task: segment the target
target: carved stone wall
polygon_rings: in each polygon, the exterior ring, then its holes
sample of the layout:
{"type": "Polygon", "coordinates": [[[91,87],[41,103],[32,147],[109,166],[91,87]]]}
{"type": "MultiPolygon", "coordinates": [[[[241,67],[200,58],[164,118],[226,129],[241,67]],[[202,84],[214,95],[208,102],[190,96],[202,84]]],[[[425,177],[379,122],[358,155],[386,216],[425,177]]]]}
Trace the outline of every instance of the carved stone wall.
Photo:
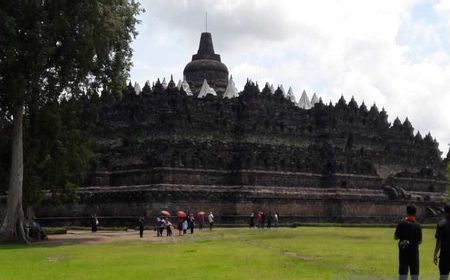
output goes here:
{"type": "Polygon", "coordinates": [[[387,120],[387,113],[373,106],[370,110],[352,100],[347,104],[343,98],[335,105],[318,104],[310,110],[300,109],[282,96],[279,89],[272,95],[266,88],[261,92],[256,84],[249,82],[239,97],[231,99],[209,96],[200,99],[186,94],[171,86],[165,91],[158,82],[153,89],[144,88],[141,95],[136,95],[132,86],[128,88],[119,102],[105,106],[99,113],[97,128],[97,163],[84,188],[80,189],[80,200],[72,205],[51,206],[51,201],[37,212],[44,222],[84,223],[85,218],[95,213],[111,224],[134,222],[136,216],[145,215],[151,220],[161,209],[195,211],[213,211],[221,222],[245,222],[253,210],[278,211],[286,221],[393,222],[402,215],[406,204],[413,202],[418,205],[420,219],[426,220],[441,214],[448,180],[436,141],[430,136],[413,135],[411,123],[397,120],[391,125],[387,120]]]}

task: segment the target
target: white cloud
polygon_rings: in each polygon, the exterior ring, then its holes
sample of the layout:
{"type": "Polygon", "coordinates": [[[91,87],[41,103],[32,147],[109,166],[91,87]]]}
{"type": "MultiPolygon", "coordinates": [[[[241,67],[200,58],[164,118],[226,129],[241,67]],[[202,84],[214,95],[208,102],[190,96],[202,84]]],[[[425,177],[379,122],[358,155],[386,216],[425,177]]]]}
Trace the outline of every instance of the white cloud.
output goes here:
{"type": "Polygon", "coordinates": [[[298,99],[303,89],[310,93],[317,91],[325,101],[332,100],[336,102],[342,92],[348,100],[353,94],[357,101],[370,105],[375,102],[386,108],[392,119],[398,116],[402,119],[409,117],[415,127],[423,133],[430,131],[439,140],[442,150],[447,150],[447,145],[450,141],[450,115],[448,111],[450,104],[450,45],[448,35],[450,28],[450,0],[442,0],[431,3],[427,1],[389,0],[366,1],[354,0],[335,1],[319,0],[314,1],[264,0],[183,0],[155,0],[144,3],[149,13],[143,17],[144,26],[135,45],[137,61],[152,67],[139,67],[133,71],[133,76],[141,77],[145,74],[151,78],[159,74],[168,76],[167,71],[177,71],[176,75],[181,76],[183,67],[197,49],[200,32],[204,30],[204,11],[208,9],[209,29],[213,34],[216,51],[222,55],[222,59],[228,66],[240,89],[247,77],[259,81],[262,87],[266,81],[293,87],[298,99]],[[143,75],[139,70],[147,69],[143,75]]]}
{"type": "Polygon", "coordinates": [[[450,12],[450,0],[438,0],[434,6],[433,6],[436,11],[441,12],[450,12]]]}

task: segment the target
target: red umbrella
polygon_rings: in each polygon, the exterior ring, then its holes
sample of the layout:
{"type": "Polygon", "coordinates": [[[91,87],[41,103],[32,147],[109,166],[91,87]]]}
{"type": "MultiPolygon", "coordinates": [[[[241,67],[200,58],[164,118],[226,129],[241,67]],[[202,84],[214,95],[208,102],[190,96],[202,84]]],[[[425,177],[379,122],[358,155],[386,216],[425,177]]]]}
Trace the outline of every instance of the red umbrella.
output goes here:
{"type": "Polygon", "coordinates": [[[205,212],[203,211],[201,211],[197,213],[197,216],[204,216],[205,214],[205,212]]]}
{"type": "Polygon", "coordinates": [[[182,211],[177,211],[177,215],[179,218],[183,218],[186,217],[186,213],[182,211]]]}
{"type": "Polygon", "coordinates": [[[166,210],[162,210],[161,213],[161,215],[168,217],[170,216],[170,212],[169,212],[166,210]]]}

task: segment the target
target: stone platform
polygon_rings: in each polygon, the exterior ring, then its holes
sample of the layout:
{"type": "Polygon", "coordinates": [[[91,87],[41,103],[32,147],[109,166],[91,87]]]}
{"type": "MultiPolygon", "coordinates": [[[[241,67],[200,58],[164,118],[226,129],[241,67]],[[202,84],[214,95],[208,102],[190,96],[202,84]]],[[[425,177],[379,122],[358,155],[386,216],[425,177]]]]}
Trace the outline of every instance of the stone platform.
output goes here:
{"type": "Polygon", "coordinates": [[[138,217],[142,215],[152,220],[163,209],[168,209],[172,214],[179,210],[195,213],[199,211],[214,212],[217,223],[247,223],[251,212],[258,210],[269,212],[278,212],[284,223],[316,222],[359,223],[393,223],[402,217],[406,204],[412,202],[417,205],[419,221],[432,222],[441,212],[445,197],[446,181],[433,180],[433,191],[424,191],[420,183],[411,185],[407,178],[401,179],[407,183],[403,198],[395,193],[395,189],[383,186],[381,178],[374,176],[361,176],[346,174],[335,174],[334,180],[340,182],[339,187],[322,187],[323,180],[329,179],[320,174],[285,172],[272,172],[253,170],[242,170],[239,175],[240,185],[228,185],[224,184],[232,174],[221,170],[194,170],[178,168],[155,168],[146,170],[132,170],[116,172],[104,172],[96,174],[96,181],[110,184],[80,188],[79,202],[67,205],[40,207],[36,213],[44,225],[89,225],[91,213],[98,213],[104,226],[134,226],[138,217]],[[210,184],[199,184],[206,181],[210,184]]]}

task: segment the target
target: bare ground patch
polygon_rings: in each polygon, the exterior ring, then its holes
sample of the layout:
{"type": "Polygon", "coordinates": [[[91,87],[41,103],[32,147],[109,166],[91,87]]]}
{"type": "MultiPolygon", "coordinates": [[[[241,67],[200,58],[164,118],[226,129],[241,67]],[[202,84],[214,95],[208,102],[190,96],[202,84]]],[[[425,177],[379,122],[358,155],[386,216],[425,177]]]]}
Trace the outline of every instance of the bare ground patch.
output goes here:
{"type": "Polygon", "coordinates": [[[94,233],[89,231],[75,230],[69,230],[67,234],[59,235],[49,235],[47,240],[37,242],[37,244],[54,245],[54,246],[78,244],[96,244],[118,242],[129,241],[163,243],[173,243],[194,240],[198,241],[214,239],[222,236],[215,234],[206,236],[201,234],[201,230],[193,234],[187,234],[183,236],[180,236],[176,233],[170,237],[165,236],[161,237],[157,237],[155,231],[145,231],[143,238],[139,238],[139,231],[99,231],[94,233]]]}

